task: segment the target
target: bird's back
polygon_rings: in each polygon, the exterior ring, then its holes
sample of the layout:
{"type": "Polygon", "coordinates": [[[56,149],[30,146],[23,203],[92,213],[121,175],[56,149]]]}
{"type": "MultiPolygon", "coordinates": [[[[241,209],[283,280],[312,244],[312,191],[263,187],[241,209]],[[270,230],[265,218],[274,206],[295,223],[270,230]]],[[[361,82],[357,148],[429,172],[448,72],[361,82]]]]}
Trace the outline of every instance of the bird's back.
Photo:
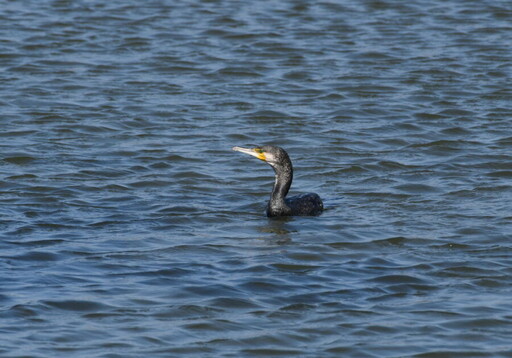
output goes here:
{"type": "Polygon", "coordinates": [[[323,203],[321,199],[318,194],[314,193],[308,193],[286,198],[285,201],[286,205],[291,208],[291,215],[298,216],[311,216],[320,215],[323,210],[323,203]]]}

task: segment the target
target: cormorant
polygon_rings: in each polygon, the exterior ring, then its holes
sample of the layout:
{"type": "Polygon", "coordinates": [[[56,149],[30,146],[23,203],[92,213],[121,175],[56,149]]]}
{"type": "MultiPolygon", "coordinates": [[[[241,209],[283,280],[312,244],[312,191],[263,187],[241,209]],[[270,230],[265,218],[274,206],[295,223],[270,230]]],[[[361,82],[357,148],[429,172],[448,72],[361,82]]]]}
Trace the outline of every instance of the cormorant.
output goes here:
{"type": "Polygon", "coordinates": [[[266,213],[268,217],[286,216],[309,216],[322,214],[323,208],[323,203],[318,194],[314,193],[303,194],[287,198],[286,197],[292,182],[293,176],[293,169],[291,161],[286,151],[280,147],[276,146],[265,145],[260,147],[251,148],[233,147],[233,150],[251,155],[269,164],[274,169],[275,175],[275,181],[270,199],[266,209],[266,213]]]}

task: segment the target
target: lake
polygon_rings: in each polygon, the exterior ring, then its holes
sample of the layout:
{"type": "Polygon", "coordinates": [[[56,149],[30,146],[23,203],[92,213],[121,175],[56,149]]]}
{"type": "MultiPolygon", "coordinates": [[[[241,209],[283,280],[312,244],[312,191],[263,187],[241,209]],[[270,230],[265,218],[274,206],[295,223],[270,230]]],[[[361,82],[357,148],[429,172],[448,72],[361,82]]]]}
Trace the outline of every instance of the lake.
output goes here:
{"type": "Polygon", "coordinates": [[[468,357],[512,357],[512,7],[509,1],[409,1],[201,0],[97,1],[4,1],[0,11],[0,355],[4,357],[468,357]],[[271,167],[256,159],[230,150],[234,146],[279,145],[287,150],[296,169],[290,193],[317,192],[327,208],[321,216],[268,219],[264,213],[274,179],[271,167]]]}

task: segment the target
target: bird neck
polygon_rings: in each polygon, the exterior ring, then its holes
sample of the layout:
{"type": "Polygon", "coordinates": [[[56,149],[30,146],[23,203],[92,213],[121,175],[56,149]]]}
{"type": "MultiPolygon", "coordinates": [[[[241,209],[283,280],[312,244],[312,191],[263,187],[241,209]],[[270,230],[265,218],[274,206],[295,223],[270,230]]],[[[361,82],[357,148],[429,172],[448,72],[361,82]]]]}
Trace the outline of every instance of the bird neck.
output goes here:
{"type": "Polygon", "coordinates": [[[292,182],[293,178],[293,172],[292,168],[291,163],[281,167],[273,167],[275,172],[275,180],[273,188],[269,205],[271,207],[281,207],[286,206],[285,202],[285,198],[288,192],[292,182]]]}

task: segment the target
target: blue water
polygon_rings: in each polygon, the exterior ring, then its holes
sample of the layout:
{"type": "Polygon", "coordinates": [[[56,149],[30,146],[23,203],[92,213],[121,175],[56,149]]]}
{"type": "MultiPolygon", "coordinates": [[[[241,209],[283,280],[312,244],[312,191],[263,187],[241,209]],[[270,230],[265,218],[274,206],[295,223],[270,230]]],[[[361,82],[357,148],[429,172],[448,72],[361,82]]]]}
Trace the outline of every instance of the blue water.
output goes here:
{"type": "Polygon", "coordinates": [[[424,357],[512,357],[512,93],[512,7],[509,1],[271,1],[48,1],[5,1],[0,11],[0,357],[424,357]],[[272,144],[286,148],[296,168],[291,193],[318,192],[327,207],[322,216],[268,219],[264,212],[274,178],[269,165],[234,151],[230,147],[272,144]]]}

